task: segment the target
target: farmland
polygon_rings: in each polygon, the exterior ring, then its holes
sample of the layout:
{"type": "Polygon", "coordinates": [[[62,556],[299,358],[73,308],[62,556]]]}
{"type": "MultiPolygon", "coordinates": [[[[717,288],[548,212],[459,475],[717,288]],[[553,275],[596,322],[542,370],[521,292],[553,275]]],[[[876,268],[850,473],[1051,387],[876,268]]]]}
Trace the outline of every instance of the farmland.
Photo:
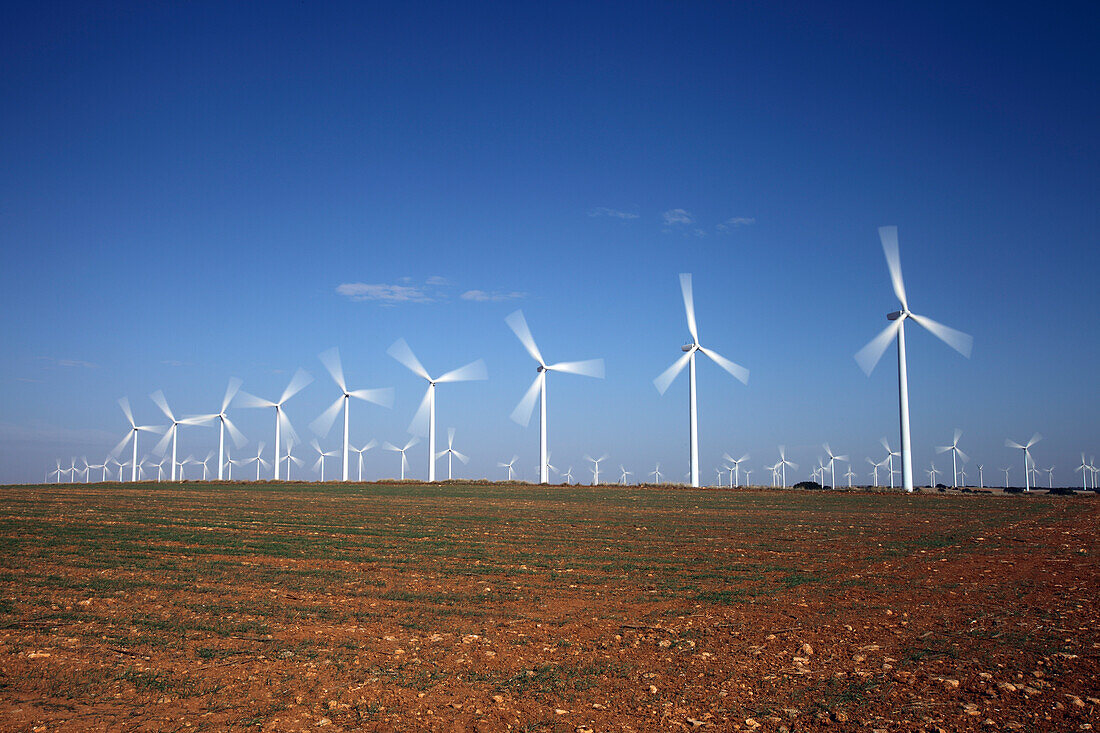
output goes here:
{"type": "Polygon", "coordinates": [[[763,730],[851,729],[870,730],[1076,730],[1100,723],[1097,542],[1100,504],[1095,497],[965,496],[460,483],[408,484],[103,484],[0,487],[0,729],[262,730],[763,730]]]}

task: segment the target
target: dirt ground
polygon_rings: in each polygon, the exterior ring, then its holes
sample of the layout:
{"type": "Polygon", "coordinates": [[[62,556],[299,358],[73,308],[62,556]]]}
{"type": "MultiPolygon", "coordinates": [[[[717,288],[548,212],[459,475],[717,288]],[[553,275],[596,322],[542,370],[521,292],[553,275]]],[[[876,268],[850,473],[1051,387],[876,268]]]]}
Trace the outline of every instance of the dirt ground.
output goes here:
{"type": "Polygon", "coordinates": [[[653,488],[396,484],[118,484],[0,487],[0,730],[296,730],[581,731],[656,730],[1077,731],[1100,725],[1097,537],[1100,503],[1097,497],[968,496],[653,488]]]}

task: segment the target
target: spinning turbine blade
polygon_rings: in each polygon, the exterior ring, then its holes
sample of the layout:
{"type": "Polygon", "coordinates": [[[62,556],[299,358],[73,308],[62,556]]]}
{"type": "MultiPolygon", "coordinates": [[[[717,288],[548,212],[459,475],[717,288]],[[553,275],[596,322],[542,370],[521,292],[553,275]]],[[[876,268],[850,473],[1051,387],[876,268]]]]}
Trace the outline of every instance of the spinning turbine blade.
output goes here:
{"type": "Polygon", "coordinates": [[[112,449],[110,453],[111,456],[117,456],[135,435],[135,431],[131,429],[127,431],[125,437],[112,449]]]}
{"type": "Polygon", "coordinates": [[[132,427],[136,426],[129,401],[127,397],[119,398],[118,402],[125,416],[132,427]]]}
{"type": "Polygon", "coordinates": [[[313,432],[324,438],[330,430],[343,404],[344,398],[342,394],[323,413],[310,423],[310,427],[313,432]]]}
{"type": "Polygon", "coordinates": [[[280,405],[284,403],[313,381],[313,377],[300,367],[295,373],[291,381],[283,393],[279,401],[280,405]]]}
{"type": "Polygon", "coordinates": [[[891,323],[857,353],[853,356],[860,367],[867,375],[871,373],[884,354],[887,348],[893,341],[904,320],[900,318],[891,323]]]}
{"type": "Polygon", "coordinates": [[[687,320],[688,329],[695,343],[698,343],[698,339],[693,296],[692,277],[691,273],[680,273],[680,282],[687,320]]]}
{"type": "Polygon", "coordinates": [[[485,363],[481,358],[464,366],[446,373],[436,379],[436,383],[483,380],[487,379],[487,371],[485,363]]]}
{"type": "Polygon", "coordinates": [[[417,436],[413,436],[406,444],[402,450],[406,451],[420,442],[420,438],[417,436]]]}
{"type": "Polygon", "coordinates": [[[542,382],[545,378],[546,371],[540,371],[525,394],[511,414],[510,418],[515,422],[525,427],[528,426],[537,400],[542,382]]]}
{"type": "Polygon", "coordinates": [[[1006,438],[1005,442],[1005,446],[1016,449],[1022,449],[1026,447],[1016,442],[1006,438]]]}
{"type": "Polygon", "coordinates": [[[171,421],[175,422],[175,419],[169,407],[161,390],[157,390],[149,396],[152,400],[171,421]]]}
{"type": "Polygon", "coordinates": [[[220,413],[224,413],[228,409],[229,405],[239,390],[242,384],[242,380],[233,376],[229,381],[223,400],[220,413]]]}
{"type": "Polygon", "coordinates": [[[262,398],[256,396],[242,390],[237,395],[239,406],[246,408],[268,408],[277,406],[275,402],[262,398]]]}
{"type": "Polygon", "coordinates": [[[242,447],[247,441],[247,439],[235,425],[227,418],[223,418],[224,424],[234,443],[238,448],[242,447]]]}
{"type": "Polygon", "coordinates": [[[505,320],[507,324],[513,331],[519,339],[524,347],[528,352],[540,365],[545,366],[545,363],[531,334],[524,316],[521,310],[517,310],[507,316],[505,320]]]}
{"type": "Polygon", "coordinates": [[[910,313],[910,317],[916,322],[952,348],[967,358],[971,355],[973,343],[973,337],[963,332],[953,329],[924,316],[910,313]]]}
{"type": "Polygon", "coordinates": [[[962,435],[961,429],[956,428],[954,432],[953,445],[957,445],[962,435]]]}
{"type": "Polygon", "coordinates": [[[163,436],[154,447],[153,452],[158,455],[164,455],[169,441],[176,429],[177,428],[173,425],[165,432],[163,436]]]}
{"type": "Polygon", "coordinates": [[[389,355],[404,365],[411,371],[420,376],[426,380],[431,381],[431,377],[426,370],[413,353],[404,338],[400,338],[392,344],[387,351],[389,355]]]}
{"type": "Polygon", "coordinates": [[[431,386],[428,387],[421,402],[408,427],[408,432],[420,436],[427,436],[429,429],[429,415],[431,390],[431,386]]]}
{"type": "Polygon", "coordinates": [[[699,350],[705,354],[721,367],[743,383],[747,385],[749,377],[749,370],[727,359],[716,352],[708,348],[700,346],[699,350]]]}
{"type": "Polygon", "coordinates": [[[1029,448],[1033,446],[1038,442],[1042,440],[1042,436],[1038,433],[1035,433],[1031,438],[1025,447],[1029,448]]]}
{"type": "Polygon", "coordinates": [[[907,302],[901,269],[897,230],[897,226],[883,226],[878,230],[886,259],[894,291],[904,310],[908,310],[907,302]]]}
{"type": "Polygon", "coordinates": [[[548,366],[548,370],[569,373],[603,379],[605,375],[604,359],[595,359],[589,360],[570,362],[562,362],[548,366]]]}
{"type": "Polygon", "coordinates": [[[463,464],[467,464],[469,462],[469,458],[460,452],[452,449],[451,451],[455,457],[459,459],[463,464]]]}
{"type": "Polygon", "coordinates": [[[333,347],[321,353],[318,357],[342,392],[347,392],[346,384],[338,349],[337,347],[333,347]]]}
{"type": "Polygon", "coordinates": [[[448,449],[453,448],[453,441],[455,434],[455,428],[449,427],[447,433],[447,439],[448,449]]]}
{"type": "Polygon", "coordinates": [[[687,365],[690,359],[691,352],[687,352],[673,363],[670,367],[652,381],[659,392],[662,396],[678,375],[687,365]]]}
{"type": "Polygon", "coordinates": [[[291,422],[284,408],[278,412],[279,417],[278,418],[282,426],[282,429],[286,435],[288,440],[300,444],[302,441],[291,423],[291,422]]]}
{"type": "Polygon", "coordinates": [[[355,390],[347,393],[352,397],[388,408],[393,406],[394,392],[393,388],[378,388],[376,389],[365,389],[355,390]]]}

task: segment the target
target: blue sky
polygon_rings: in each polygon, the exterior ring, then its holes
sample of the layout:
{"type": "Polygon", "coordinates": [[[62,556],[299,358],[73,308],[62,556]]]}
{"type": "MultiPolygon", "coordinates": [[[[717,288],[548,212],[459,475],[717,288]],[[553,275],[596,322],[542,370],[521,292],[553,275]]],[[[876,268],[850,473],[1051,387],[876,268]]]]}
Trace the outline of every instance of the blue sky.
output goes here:
{"type": "MultiPolygon", "coordinates": [[[[966,360],[927,334],[910,329],[909,356],[915,467],[922,470],[958,426],[964,449],[988,468],[1021,463],[1002,441],[1044,433],[1035,456],[1065,484],[1082,451],[1100,453],[1096,416],[1098,175],[1097,10],[1081,2],[1036,10],[962,4],[852,4],[841,10],[814,4],[563,4],[543,7],[431,4],[135,4],[124,6],[42,3],[3,10],[0,139],[0,239],[4,348],[0,356],[0,481],[35,481],[56,457],[101,457],[125,431],[115,399],[128,394],[140,423],[160,416],[147,395],[157,389],[184,415],[216,409],[231,375],[252,393],[274,397],[300,365],[317,380],[287,405],[299,432],[337,396],[316,354],[338,345],[351,387],[394,386],[394,409],[355,404],[351,437],[403,443],[422,383],[384,352],[403,336],[432,373],[485,358],[489,381],[439,387],[438,425],[458,428],[457,446],[473,458],[463,476],[498,476],[497,462],[518,453],[526,476],[537,463],[537,421],[522,429],[507,418],[536,372],[503,317],[521,307],[548,360],[606,359],[607,379],[552,375],[549,437],[555,465],[582,475],[582,454],[610,452],[613,469],[687,471],[686,378],[659,397],[652,384],[688,338],[676,274],[692,271],[702,343],[752,370],[747,388],[710,363],[699,364],[701,460],[705,479],[724,451],[750,454],[755,479],[782,442],[805,469],[826,442],[857,459],[880,456],[879,436],[897,443],[896,360],[891,350],[869,379],[851,359],[896,307],[875,228],[897,224],[911,308],[975,336],[973,358],[966,360]]],[[[251,445],[273,439],[267,413],[233,410],[251,445]]],[[[180,452],[206,455],[216,431],[182,431],[180,452]]],[[[371,478],[395,474],[396,456],[376,453],[366,461],[371,478]]],[[[426,475],[423,444],[410,452],[414,476],[426,475]]]]}

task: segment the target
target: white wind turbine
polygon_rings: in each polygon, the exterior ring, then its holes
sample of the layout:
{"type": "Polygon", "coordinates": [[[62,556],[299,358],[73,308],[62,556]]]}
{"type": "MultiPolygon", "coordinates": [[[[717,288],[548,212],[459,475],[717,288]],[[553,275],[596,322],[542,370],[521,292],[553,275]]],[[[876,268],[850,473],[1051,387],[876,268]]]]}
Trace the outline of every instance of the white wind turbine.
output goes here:
{"type": "Polygon", "coordinates": [[[752,469],[745,469],[744,473],[746,478],[746,486],[752,486],[750,478],[753,471],[752,469]]]}
{"type": "Polygon", "coordinates": [[[894,477],[897,472],[894,468],[893,463],[893,458],[897,455],[900,459],[900,452],[894,451],[890,448],[886,437],[882,437],[880,441],[883,446],[887,451],[888,455],[884,463],[888,463],[889,476],[890,480],[890,488],[894,489],[894,477]]]}
{"type": "Polygon", "coordinates": [[[569,485],[573,483],[572,467],[570,466],[567,471],[562,474],[562,477],[566,485],[569,485]]]}
{"type": "Polygon", "coordinates": [[[913,492],[912,461],[904,323],[906,319],[911,319],[969,359],[973,342],[972,337],[909,310],[901,270],[896,226],[879,227],[879,233],[895,294],[900,301],[901,310],[890,313],[886,316],[892,323],[855,355],[855,359],[865,373],[869,375],[883,355],[890,342],[896,339],[898,354],[899,408],[901,443],[900,447],[903,485],[906,491],[913,492]]]}
{"type": "Polygon", "coordinates": [[[1030,491],[1030,480],[1029,467],[1035,463],[1030,453],[1030,449],[1043,438],[1039,433],[1035,433],[1025,446],[1006,438],[1004,446],[1022,450],[1024,458],[1025,478],[1025,491],[1030,491]]]}
{"type": "Polygon", "coordinates": [[[1088,472],[1089,466],[1086,462],[1083,452],[1081,454],[1081,465],[1075,469],[1075,472],[1082,472],[1083,490],[1088,491],[1088,472]]]}
{"type": "Polygon", "coordinates": [[[213,451],[209,451],[205,459],[199,462],[203,468],[203,474],[202,479],[204,482],[207,480],[208,472],[208,463],[213,457],[213,451]]]}
{"type": "Polygon", "coordinates": [[[1005,474],[1005,479],[1004,488],[1007,489],[1008,487],[1009,475],[1010,467],[1006,467],[1001,469],[1005,474]]]}
{"type": "Polygon", "coordinates": [[[515,463],[519,457],[514,455],[510,462],[506,463],[502,462],[498,462],[498,467],[505,468],[507,469],[507,481],[513,481],[514,467],[515,463]]]}
{"type": "MultiPolygon", "coordinates": [[[[218,481],[223,480],[223,465],[225,461],[225,433],[227,428],[236,447],[240,448],[247,443],[247,439],[229,419],[226,413],[231,402],[239,390],[242,383],[239,378],[234,377],[229,380],[219,413],[195,416],[191,418],[199,421],[203,424],[215,421],[219,422],[218,475],[218,481]]],[[[204,481],[206,478],[206,472],[204,467],[204,481]]]]}
{"type": "Polygon", "coordinates": [[[873,486],[878,489],[878,468],[883,464],[874,462],[869,456],[866,460],[868,464],[872,465],[873,469],[872,473],[873,477],[873,486]]]}
{"type": "Polygon", "coordinates": [[[587,455],[583,456],[585,460],[593,463],[593,485],[599,485],[599,463],[605,460],[609,457],[606,453],[598,459],[594,459],[587,455]]]}
{"type": "Polygon", "coordinates": [[[539,483],[545,484],[549,482],[548,463],[547,404],[547,374],[552,371],[576,374],[602,379],[605,373],[603,359],[598,359],[570,362],[563,362],[547,365],[536,344],[521,309],[506,316],[506,322],[529,354],[538,364],[536,377],[525,394],[511,414],[511,419],[524,427],[528,425],[533,412],[536,399],[540,399],[540,430],[539,483]]]}
{"type": "Polygon", "coordinates": [[[435,378],[431,377],[403,338],[399,338],[386,352],[415,374],[427,381],[428,386],[423,399],[409,427],[409,432],[415,435],[422,436],[426,435],[428,439],[428,482],[435,482],[435,449],[436,445],[435,386],[440,383],[470,381],[487,379],[487,372],[484,361],[480,359],[435,378]],[[423,423],[427,422],[426,431],[423,423]]]}
{"type": "Polygon", "coordinates": [[[733,473],[736,478],[736,486],[740,488],[740,464],[748,459],[751,456],[747,453],[738,459],[734,459],[727,453],[723,455],[724,460],[728,461],[732,466],[733,473]]]}
{"type": "Polygon", "coordinates": [[[775,464],[771,466],[765,465],[763,468],[771,471],[772,475],[772,486],[773,488],[777,486],[779,481],[779,473],[780,463],[775,464]]]}
{"type": "MultiPolygon", "coordinates": [[[[256,456],[248,459],[242,463],[246,463],[256,462],[256,481],[260,481],[260,470],[261,466],[267,466],[268,464],[265,459],[262,458],[262,453],[265,446],[264,442],[260,442],[257,447],[258,448],[256,456]]],[[[277,453],[276,455],[276,463],[277,461],[277,453]]]]}
{"type": "Polygon", "coordinates": [[[291,465],[293,464],[300,467],[304,465],[304,461],[292,455],[293,441],[288,439],[287,444],[287,451],[285,457],[287,465],[286,468],[286,481],[291,481],[291,465]]]}
{"type": "MultiPolygon", "coordinates": [[[[111,455],[117,457],[131,439],[133,440],[133,450],[131,482],[137,481],[137,455],[138,443],[137,436],[139,432],[147,432],[160,433],[163,428],[159,426],[137,426],[134,420],[132,411],[127,397],[121,397],[118,402],[131,427],[125,436],[111,451],[111,455]]],[[[120,483],[121,481],[121,465],[120,467],[120,483]]]]}
{"type": "Polygon", "coordinates": [[[835,490],[835,462],[849,462],[849,457],[846,455],[834,455],[829,446],[828,443],[822,445],[829,457],[828,467],[831,475],[831,488],[835,490]]]}
{"type": "Polygon", "coordinates": [[[1054,467],[1053,466],[1042,470],[1048,473],[1048,489],[1052,489],[1053,477],[1053,473],[1054,467]]]}
{"type": "Polygon", "coordinates": [[[844,475],[848,480],[848,488],[852,488],[852,478],[857,475],[852,469],[851,465],[849,464],[847,469],[844,475]]]}
{"type": "Polygon", "coordinates": [[[448,462],[448,474],[447,479],[452,481],[452,458],[458,458],[464,464],[469,463],[469,458],[453,448],[453,444],[455,433],[455,428],[451,427],[448,431],[447,449],[437,454],[436,458],[441,458],[446,454],[448,462]]]}
{"type": "Polygon", "coordinates": [[[311,382],[313,378],[300,367],[295,373],[277,402],[264,399],[243,391],[239,392],[242,407],[249,408],[274,408],[276,413],[275,432],[275,443],[274,480],[280,480],[280,463],[278,459],[280,453],[281,433],[285,421],[289,439],[300,442],[296,433],[283,411],[283,405],[291,398],[311,382]]]}
{"type": "Polygon", "coordinates": [[[633,473],[628,471],[627,471],[621,463],[620,466],[620,472],[621,470],[620,483],[626,486],[628,477],[633,473]]]}
{"type": "Polygon", "coordinates": [[[362,483],[363,457],[364,453],[374,448],[377,444],[377,440],[373,439],[361,448],[352,448],[358,455],[358,481],[362,483]]]}
{"type": "Polygon", "coordinates": [[[982,464],[978,464],[977,467],[979,471],[979,488],[984,489],[984,471],[983,473],[984,465],[982,464]]]}
{"type": "Polygon", "coordinates": [[[958,442],[962,435],[962,431],[956,427],[954,434],[952,445],[935,447],[936,452],[941,454],[949,451],[952,453],[953,467],[953,488],[958,488],[958,471],[957,458],[961,458],[964,463],[970,459],[958,446],[958,442]]]}
{"type": "Polygon", "coordinates": [[[156,404],[169,420],[170,424],[164,435],[154,448],[153,452],[159,455],[163,455],[166,449],[168,440],[171,439],[172,446],[170,480],[177,481],[177,446],[179,425],[205,425],[208,421],[205,416],[189,417],[177,419],[169,407],[162,391],[158,390],[150,395],[151,400],[156,404]]]}
{"type": "Polygon", "coordinates": [[[320,354],[319,358],[342,393],[325,411],[310,424],[311,429],[320,437],[324,437],[328,434],[339,411],[343,409],[342,465],[341,480],[349,481],[349,413],[350,399],[354,398],[389,408],[393,403],[393,388],[348,390],[338,349],[334,347],[320,354]]]}
{"type": "Polygon", "coordinates": [[[685,366],[689,366],[689,454],[691,483],[693,487],[699,487],[697,400],[695,356],[697,351],[701,351],[722,368],[746,385],[749,377],[749,371],[699,343],[695,315],[691,273],[680,273],[680,282],[691,342],[681,347],[684,354],[654,380],[654,385],[662,396],[685,366]]]}
{"type": "Polygon", "coordinates": [[[781,475],[782,485],[783,489],[787,487],[785,472],[786,467],[790,466],[794,472],[798,470],[798,465],[788,460],[785,455],[785,446],[781,445],[777,447],[779,448],[780,460],[776,465],[776,469],[781,475]]]}
{"type": "Polygon", "coordinates": [[[661,464],[657,463],[654,472],[650,472],[648,475],[655,477],[655,484],[661,484],[660,477],[661,477],[660,470],[660,465],[661,464]]]}
{"type": "Polygon", "coordinates": [[[314,472],[319,470],[319,481],[324,483],[324,474],[325,458],[339,455],[339,452],[335,450],[326,452],[322,450],[317,440],[315,439],[311,441],[311,445],[318,454],[318,458],[313,467],[314,472]]]}
{"type": "Polygon", "coordinates": [[[932,462],[930,470],[927,471],[930,477],[930,488],[936,488],[936,475],[939,473],[935,467],[934,462],[932,462]]]}
{"type": "Polygon", "coordinates": [[[419,437],[413,436],[402,449],[388,442],[383,443],[383,449],[401,453],[401,471],[400,476],[401,480],[405,480],[406,469],[409,464],[406,454],[408,450],[419,442],[419,437]]]}

